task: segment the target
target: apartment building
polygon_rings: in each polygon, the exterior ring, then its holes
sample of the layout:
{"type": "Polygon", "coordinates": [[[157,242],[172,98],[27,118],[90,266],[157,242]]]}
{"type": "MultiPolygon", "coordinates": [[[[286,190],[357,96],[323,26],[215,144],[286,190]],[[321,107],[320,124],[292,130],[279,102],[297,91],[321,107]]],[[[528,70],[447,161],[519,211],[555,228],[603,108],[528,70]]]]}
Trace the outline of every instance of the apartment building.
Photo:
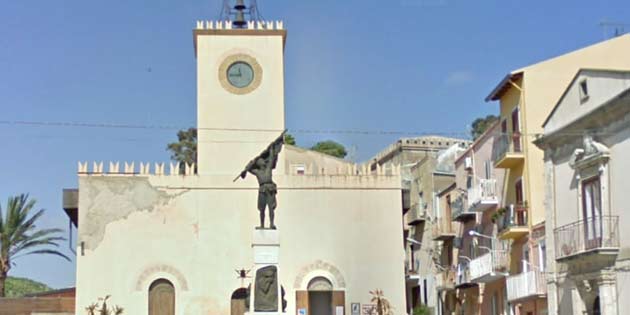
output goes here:
{"type": "MultiPolygon", "coordinates": [[[[499,137],[495,140],[493,147],[493,167],[505,170],[505,177],[502,183],[497,183],[503,186],[502,205],[498,210],[497,231],[498,239],[509,241],[509,272],[540,281],[531,270],[544,272],[546,262],[550,260],[545,239],[549,230],[545,228],[545,188],[543,152],[532,143],[535,135],[543,132],[542,125],[556,103],[580,68],[613,69],[630,70],[630,35],[625,35],[581,49],[510,72],[487,97],[486,101],[499,101],[500,107],[499,137]]],[[[545,312],[538,299],[533,300],[513,299],[508,292],[511,309],[516,313],[537,315],[545,312]]],[[[553,286],[553,280],[547,280],[553,286]]]]}
{"type": "Polygon", "coordinates": [[[402,138],[392,144],[372,158],[369,163],[373,172],[377,171],[377,166],[386,167],[393,165],[401,165],[401,173],[403,192],[403,208],[404,244],[406,256],[405,265],[406,300],[406,311],[411,314],[414,308],[423,305],[437,312],[437,300],[435,292],[435,266],[433,259],[432,228],[436,215],[435,209],[437,192],[453,184],[454,180],[452,165],[456,155],[471,143],[466,140],[453,138],[433,136],[402,138]]]}

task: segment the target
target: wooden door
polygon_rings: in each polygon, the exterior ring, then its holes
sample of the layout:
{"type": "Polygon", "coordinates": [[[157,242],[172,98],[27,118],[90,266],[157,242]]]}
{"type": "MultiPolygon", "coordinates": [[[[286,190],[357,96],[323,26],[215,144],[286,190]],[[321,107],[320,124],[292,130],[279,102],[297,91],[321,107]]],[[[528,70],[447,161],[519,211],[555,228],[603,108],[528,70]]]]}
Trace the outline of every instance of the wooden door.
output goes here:
{"type": "Polygon", "coordinates": [[[150,286],[149,293],[149,315],[175,315],[175,291],[173,285],[167,280],[161,279],[156,281],[150,286]]]}

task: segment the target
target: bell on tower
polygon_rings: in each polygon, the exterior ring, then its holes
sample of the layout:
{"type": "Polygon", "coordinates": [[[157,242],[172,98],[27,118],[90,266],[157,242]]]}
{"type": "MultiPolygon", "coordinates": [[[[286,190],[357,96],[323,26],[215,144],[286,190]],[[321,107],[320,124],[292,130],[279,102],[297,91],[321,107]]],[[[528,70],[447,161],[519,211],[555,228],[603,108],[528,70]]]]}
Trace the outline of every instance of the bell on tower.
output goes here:
{"type": "Polygon", "coordinates": [[[224,0],[223,9],[221,15],[221,20],[226,20],[232,21],[233,27],[239,29],[243,29],[247,27],[249,21],[263,21],[263,18],[260,13],[258,9],[256,0],[250,0],[248,5],[245,4],[245,0],[224,0]]]}

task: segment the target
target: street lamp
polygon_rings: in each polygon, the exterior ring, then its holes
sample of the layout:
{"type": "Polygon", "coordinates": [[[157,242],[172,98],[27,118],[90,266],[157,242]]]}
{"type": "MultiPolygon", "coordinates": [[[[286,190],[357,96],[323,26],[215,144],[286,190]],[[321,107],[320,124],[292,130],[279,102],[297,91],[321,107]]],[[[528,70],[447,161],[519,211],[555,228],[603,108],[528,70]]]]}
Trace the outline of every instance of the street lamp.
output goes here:
{"type": "Polygon", "coordinates": [[[480,237],[492,240],[493,240],[496,238],[482,234],[473,230],[469,230],[468,234],[473,237],[480,237]]]}

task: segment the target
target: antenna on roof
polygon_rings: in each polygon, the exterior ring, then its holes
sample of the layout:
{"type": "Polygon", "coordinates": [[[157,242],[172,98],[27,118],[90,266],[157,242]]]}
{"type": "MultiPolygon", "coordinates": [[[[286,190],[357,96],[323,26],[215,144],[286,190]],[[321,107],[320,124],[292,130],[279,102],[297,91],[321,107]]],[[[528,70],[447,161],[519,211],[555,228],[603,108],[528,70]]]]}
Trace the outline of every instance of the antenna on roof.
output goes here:
{"type": "Polygon", "coordinates": [[[260,13],[257,4],[257,0],[249,0],[249,5],[246,5],[246,0],[223,0],[223,8],[220,15],[220,20],[228,20],[232,21],[232,25],[236,28],[240,28],[241,29],[246,28],[248,21],[263,21],[264,19],[260,13]]]}
{"type": "Polygon", "coordinates": [[[601,27],[602,27],[604,39],[608,39],[613,37],[617,37],[623,35],[627,33],[626,29],[630,29],[630,23],[625,23],[613,22],[604,20],[599,23],[600,28],[601,27]]]}

